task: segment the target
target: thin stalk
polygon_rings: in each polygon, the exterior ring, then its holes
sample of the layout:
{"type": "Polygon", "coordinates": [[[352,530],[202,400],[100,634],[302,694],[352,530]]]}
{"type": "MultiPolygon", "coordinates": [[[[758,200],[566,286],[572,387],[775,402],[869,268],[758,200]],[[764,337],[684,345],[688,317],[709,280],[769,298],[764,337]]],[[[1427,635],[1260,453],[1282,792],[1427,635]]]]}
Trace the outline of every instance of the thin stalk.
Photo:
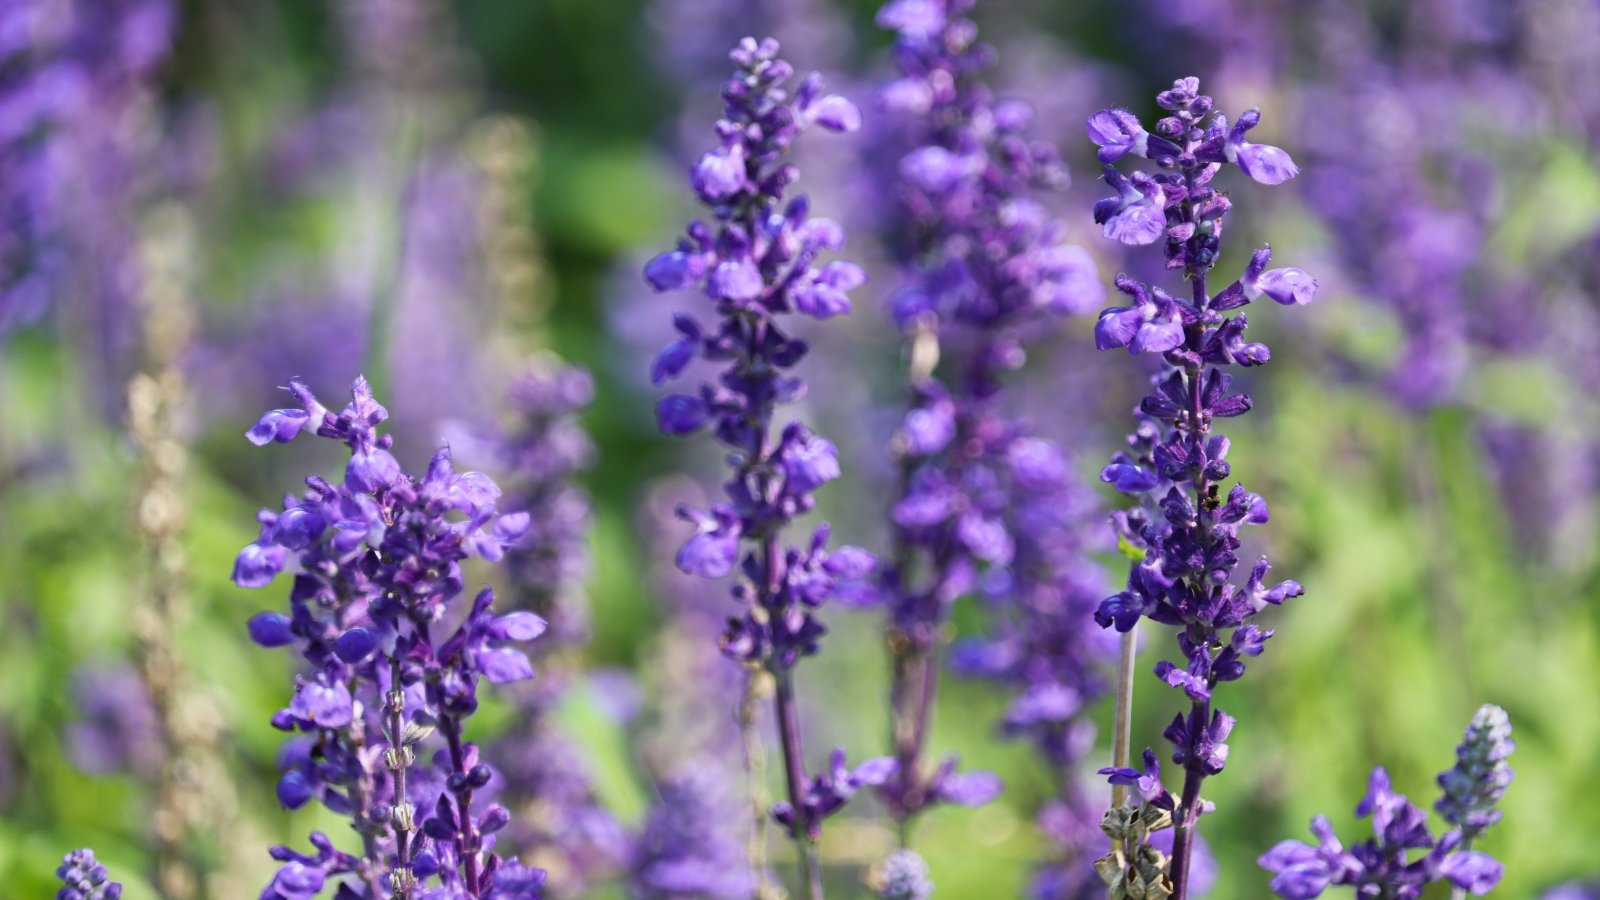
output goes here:
{"type": "Polygon", "coordinates": [[[775,705],[785,765],[786,786],[795,817],[791,832],[796,844],[800,884],[805,885],[809,900],[823,900],[820,860],[816,847],[821,823],[813,822],[804,804],[806,778],[799,726],[798,708],[795,699],[791,672],[784,667],[775,672],[775,705]]]}
{"type": "Polygon", "coordinates": [[[386,753],[386,762],[392,773],[394,799],[391,814],[391,824],[396,836],[396,859],[391,871],[391,881],[395,900],[409,900],[414,882],[410,857],[410,835],[414,825],[414,809],[407,799],[407,770],[412,757],[412,752],[406,740],[404,714],[404,696],[401,686],[401,663],[398,657],[391,657],[390,662],[391,684],[385,698],[389,747],[386,753]]]}
{"type": "MultiPolygon", "coordinates": [[[[473,792],[469,784],[454,798],[457,811],[457,847],[469,896],[476,898],[480,896],[480,860],[481,840],[471,815],[473,792]]],[[[465,777],[468,773],[465,768],[462,736],[462,724],[458,718],[451,716],[442,716],[439,725],[447,741],[452,765],[452,771],[465,777]]]]}
{"type": "Polygon", "coordinates": [[[760,698],[759,680],[763,671],[752,667],[748,672],[741,701],[739,719],[746,777],[747,796],[751,805],[752,829],[747,849],[747,858],[757,885],[757,897],[764,898],[772,895],[767,863],[768,817],[765,787],[766,769],[765,752],[757,725],[757,704],[760,698]]]}
{"type": "MultiPolygon", "coordinates": [[[[1120,636],[1118,661],[1114,691],[1114,716],[1112,738],[1112,767],[1129,767],[1131,759],[1131,721],[1134,689],[1133,674],[1137,645],[1137,622],[1134,627],[1120,636]]],[[[1111,807],[1116,808],[1122,806],[1126,798],[1126,786],[1113,784],[1111,790],[1111,807]]]]}
{"type": "MultiPolygon", "coordinates": [[[[1170,875],[1173,885],[1171,900],[1186,900],[1192,852],[1196,831],[1201,784],[1205,776],[1196,768],[1186,767],[1180,803],[1177,814],[1170,867],[1170,875]]],[[[1197,729],[1204,729],[1210,716],[1209,701],[1194,701],[1192,705],[1193,712],[1191,719],[1197,729]]],[[[1189,739],[1192,744],[1197,744],[1200,738],[1199,734],[1190,734],[1189,739]]]]}

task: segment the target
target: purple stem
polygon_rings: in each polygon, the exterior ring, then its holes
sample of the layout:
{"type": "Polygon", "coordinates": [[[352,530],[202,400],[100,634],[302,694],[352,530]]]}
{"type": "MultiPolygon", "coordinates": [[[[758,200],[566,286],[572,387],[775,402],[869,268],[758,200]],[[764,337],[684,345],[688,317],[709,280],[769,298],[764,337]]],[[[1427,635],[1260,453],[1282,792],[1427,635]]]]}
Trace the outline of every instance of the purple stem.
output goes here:
{"type": "MultiPolygon", "coordinates": [[[[1175,831],[1170,871],[1173,887],[1172,900],[1187,900],[1188,877],[1197,821],[1201,784],[1205,776],[1195,765],[1186,768],[1175,831]]],[[[1193,701],[1190,721],[1195,724],[1196,729],[1203,730],[1210,717],[1210,701],[1193,701]]],[[[1188,736],[1192,746],[1198,746],[1201,734],[1192,733],[1188,736]]]]}
{"type": "Polygon", "coordinates": [[[785,763],[786,784],[795,819],[791,830],[796,846],[801,883],[806,885],[810,900],[822,900],[823,894],[820,864],[816,843],[820,836],[820,822],[813,818],[804,802],[805,772],[797,706],[794,695],[791,670],[782,667],[776,673],[775,705],[785,763]]]}
{"type": "MultiPolygon", "coordinates": [[[[457,833],[456,842],[468,895],[474,898],[480,897],[479,854],[481,839],[472,820],[471,807],[473,792],[469,782],[455,798],[457,811],[457,833]]],[[[462,724],[458,718],[453,716],[440,716],[440,730],[447,739],[453,772],[465,779],[468,774],[464,766],[463,744],[461,740],[462,724]]]]}

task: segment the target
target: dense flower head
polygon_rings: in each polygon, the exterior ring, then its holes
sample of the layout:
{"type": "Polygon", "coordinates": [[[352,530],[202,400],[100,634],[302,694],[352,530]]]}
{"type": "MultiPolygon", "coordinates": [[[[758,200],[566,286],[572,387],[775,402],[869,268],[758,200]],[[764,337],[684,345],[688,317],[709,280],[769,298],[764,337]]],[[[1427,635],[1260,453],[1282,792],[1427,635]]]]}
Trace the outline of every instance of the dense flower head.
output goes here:
{"type": "Polygon", "coordinates": [[[1434,807],[1447,821],[1461,829],[1465,840],[1470,840],[1501,819],[1501,812],[1496,807],[1515,775],[1507,761],[1516,745],[1511,739],[1511,723],[1505,710],[1495,705],[1484,705],[1474,715],[1457,750],[1457,761],[1454,767],[1438,776],[1437,780],[1443,794],[1434,807]]]}
{"type": "MultiPolygon", "coordinates": [[[[1234,165],[1260,184],[1279,185],[1299,172],[1285,151],[1245,139],[1261,118],[1253,108],[1230,124],[1193,77],[1178,79],[1155,100],[1166,113],[1150,130],[1125,109],[1104,109],[1088,117],[1087,127],[1115,196],[1096,203],[1093,216],[1107,238],[1135,246],[1162,242],[1167,269],[1182,271],[1185,289],[1178,295],[1120,274],[1114,284],[1129,302],[1102,311],[1094,329],[1097,349],[1159,355],[1164,365],[1135,412],[1138,425],[1101,473],[1101,480],[1138,499],[1138,506],[1112,516],[1119,547],[1131,561],[1125,590],[1103,600],[1094,617],[1102,627],[1128,633],[1142,617],[1175,628],[1182,661],[1161,660],[1153,671],[1162,682],[1187,696],[1191,710],[1176,715],[1163,733],[1185,775],[1182,796],[1176,800],[1161,785],[1154,755],[1147,749],[1145,769],[1114,768],[1101,771],[1115,783],[1135,788],[1143,815],[1170,813],[1177,831],[1170,875],[1179,897],[1190,889],[1193,831],[1202,808],[1200,784],[1226,767],[1234,718],[1213,703],[1217,685],[1243,677],[1248,659],[1260,655],[1273,632],[1253,623],[1258,612],[1304,593],[1297,581],[1267,582],[1268,560],[1261,556],[1238,583],[1242,526],[1266,524],[1270,515],[1267,501],[1238,483],[1227,489],[1229,438],[1213,430],[1217,421],[1246,414],[1253,405],[1249,395],[1235,390],[1227,367],[1254,368],[1271,360],[1267,346],[1245,340],[1246,315],[1230,313],[1265,295],[1285,306],[1308,304],[1315,295],[1317,282],[1300,268],[1269,268],[1271,249],[1255,250],[1241,276],[1213,295],[1207,277],[1219,260],[1224,223],[1233,201],[1212,182],[1225,167],[1234,165]],[[1114,165],[1128,158],[1153,161],[1156,171],[1124,174],[1114,165]]],[[[1113,858],[1103,858],[1112,877],[1146,877],[1113,858]]],[[[1137,859],[1155,859],[1144,844],[1137,859]]]]}
{"type": "Polygon", "coordinates": [[[366,883],[395,867],[426,883],[436,877],[444,896],[479,896],[496,883],[492,835],[510,823],[506,809],[486,800],[499,776],[462,737],[463,721],[477,711],[479,681],[505,685],[534,676],[522,644],[544,633],[546,621],[528,610],[496,614],[493,592],[485,587],[464,608],[461,564],[470,556],[496,561],[529,530],[526,514],[501,515],[495,507],[500,490],[486,475],[455,472],[448,449],[436,453],[422,478],[406,473],[391,453],[392,439],[377,428],[389,416],[363,378],[355,380],[351,402],[335,414],[297,381],[288,387],[300,407],[268,411],[246,434],[251,443],[289,442],[305,431],[346,444],[350,454],[341,484],[311,475],[304,495],[286,497],[281,511],[262,510],[260,535],[236,559],[233,580],[242,587],[264,588],[293,561],[297,570],[290,594],[290,613],[263,611],[248,622],[251,638],[264,647],[292,646],[306,662],[289,705],[272,717],[275,728],[294,733],[280,753],[279,801],[291,810],[316,799],[333,812],[349,816],[366,843],[362,858],[350,857],[313,834],[314,857],[279,848],[273,855],[283,863],[264,897],[311,897],[335,876],[350,876],[339,889],[366,883]],[[431,746],[431,761],[402,783],[401,774],[431,746]],[[421,833],[408,841],[415,820],[421,833]]]}
{"type": "MultiPolygon", "coordinates": [[[[1277,185],[1297,172],[1281,149],[1251,144],[1243,137],[1260,119],[1252,109],[1230,127],[1193,78],[1185,78],[1156,99],[1169,114],[1149,133],[1126,110],[1103,110],[1089,118],[1089,131],[1114,186],[1126,181],[1110,164],[1130,155],[1155,160],[1160,170],[1144,182],[1163,214],[1159,224],[1132,243],[1153,243],[1164,235],[1168,267],[1182,269],[1193,285],[1192,298],[1181,298],[1121,275],[1115,285],[1132,303],[1103,311],[1095,330],[1097,348],[1161,354],[1166,367],[1138,408],[1138,427],[1101,475],[1102,480],[1141,500],[1141,505],[1114,517],[1119,538],[1135,555],[1125,591],[1105,600],[1095,616],[1102,626],[1127,631],[1141,616],[1181,629],[1178,640],[1185,662],[1160,661],[1155,674],[1198,704],[1209,704],[1216,684],[1237,679],[1273,633],[1250,622],[1258,612],[1304,592],[1295,581],[1267,584],[1267,559],[1258,559],[1241,586],[1230,581],[1240,561],[1240,528],[1269,521],[1267,501],[1237,484],[1223,494],[1221,483],[1230,476],[1229,439],[1212,431],[1213,422],[1249,412],[1250,396],[1234,391],[1226,366],[1254,367],[1272,358],[1265,345],[1244,341],[1245,315],[1224,315],[1264,295],[1283,305],[1301,305],[1313,299],[1317,282],[1300,269],[1269,269],[1271,249],[1256,250],[1242,275],[1213,296],[1205,290],[1206,274],[1216,261],[1229,199],[1209,184],[1223,166],[1236,163],[1256,181],[1277,185]]],[[[1178,763],[1209,775],[1224,768],[1233,719],[1217,709],[1202,717],[1199,706],[1187,719],[1180,715],[1167,730],[1178,763]]],[[[1124,239],[1130,207],[1104,200],[1095,210],[1109,237],[1124,239]]]]}
{"type": "Polygon", "coordinates": [[[778,57],[776,41],[744,39],[730,56],[738,71],[723,87],[725,111],[716,128],[720,144],[696,164],[690,181],[714,222],[693,222],[676,250],[658,256],[646,266],[645,278],[659,291],[699,285],[711,302],[718,324],[710,329],[688,314],[675,318],[679,338],[660,353],[650,375],[657,384],[680,375],[692,359],[700,357],[722,368],[716,382],[702,384],[696,394],[670,394],[657,405],[662,431],[682,435],[707,427],[733,451],[734,476],[725,486],[727,501],[708,510],[683,508],[679,515],[696,527],[677,557],[680,569],[714,579],[738,572],[748,581],[737,589],[751,604],[744,616],[731,622],[723,638],[724,651],[735,658],[772,661],[784,668],[816,650],[823,629],[811,612],[832,596],[838,583],[862,578],[874,565],[869,554],[851,547],[827,551],[828,527],[820,525],[806,549],[766,546],[789,521],[815,507],[814,490],[841,474],[835,445],[798,422],[788,423],[776,437],[770,433],[776,405],[802,395],[805,383],[788,372],[807,354],[807,343],[784,333],[783,316],[796,312],[821,320],[850,311],[848,292],[866,279],[856,264],[840,260],[821,263],[820,254],[842,248],[843,232],[834,221],[810,216],[806,198],[784,199],[799,173],[783,157],[801,131],[814,124],[833,131],[853,131],[859,126],[859,112],[844,97],[823,94],[820,78],[813,74],[790,91],[791,66],[778,57]]]}
{"type": "Polygon", "coordinates": [[[867,876],[868,885],[873,892],[873,896],[885,900],[929,900],[933,895],[935,886],[930,876],[930,870],[925,860],[912,849],[898,849],[872,867],[867,876]]]}
{"type": "Polygon", "coordinates": [[[19,0],[0,12],[0,188],[0,334],[41,314],[66,279],[81,277],[84,270],[96,271],[104,301],[127,301],[126,280],[114,277],[132,250],[126,229],[142,99],[149,95],[152,77],[170,51],[178,14],[170,0],[53,3],[19,0]]]}
{"type": "MultiPolygon", "coordinates": [[[[1074,516],[1084,508],[1068,498],[1074,485],[1062,452],[1007,407],[1003,380],[1024,364],[1027,347],[1067,315],[1091,311],[1104,295],[1088,252],[1067,242],[1067,226],[1048,208],[1049,196],[1067,186],[1067,175],[1052,145],[1033,136],[1034,111],[1020,100],[997,100],[984,80],[998,53],[979,39],[969,0],[892,0],[878,11],[877,24],[894,32],[895,77],[880,88],[880,102],[898,126],[883,139],[880,155],[893,160],[891,248],[902,268],[902,284],[890,295],[889,308],[904,337],[910,362],[906,408],[892,444],[902,475],[890,513],[895,565],[884,567],[871,598],[885,605],[900,672],[911,673],[937,652],[955,602],[974,595],[994,601],[997,624],[990,639],[957,648],[956,664],[966,672],[1010,681],[1022,692],[1005,723],[1007,733],[1034,736],[1056,762],[1082,752],[1094,734],[1078,714],[1095,699],[1094,656],[1074,645],[1093,607],[1071,602],[1084,578],[1074,552],[1074,516]]],[[[901,740],[899,772],[881,791],[893,815],[905,819],[942,798],[937,782],[950,767],[918,771],[919,746],[901,740]]],[[[918,716],[915,685],[896,689],[901,717],[918,716]]],[[[913,735],[926,732],[921,724],[899,729],[913,735]]]]}
{"type": "Polygon", "coordinates": [[[1387,772],[1380,766],[1372,771],[1368,792],[1356,809],[1356,815],[1372,820],[1373,837],[1347,848],[1340,842],[1327,818],[1318,815],[1310,825],[1319,842],[1314,846],[1290,839],[1280,843],[1258,859],[1261,866],[1274,874],[1269,887],[1278,896],[1292,900],[1307,900],[1321,895],[1330,885],[1356,886],[1358,896],[1385,897],[1407,900],[1418,898],[1426,885],[1441,880],[1474,895],[1487,894],[1500,880],[1504,867],[1487,854],[1466,849],[1462,831],[1456,828],[1435,839],[1427,826],[1427,813],[1393,790],[1387,772]]]}
{"type": "Polygon", "coordinates": [[[67,853],[55,874],[63,883],[57,895],[58,900],[116,900],[122,896],[122,884],[110,881],[107,868],[97,861],[92,849],[84,848],[67,853]]]}
{"type": "Polygon", "coordinates": [[[649,898],[692,896],[724,900],[750,897],[755,886],[739,824],[746,812],[730,794],[728,783],[714,768],[714,761],[707,759],[683,768],[682,773],[659,782],[660,801],[652,807],[634,847],[631,883],[634,897],[649,898]]]}
{"type": "Polygon", "coordinates": [[[1066,225],[1045,206],[1044,196],[1066,186],[1067,174],[1051,144],[1031,137],[1033,110],[1018,100],[996,101],[982,78],[997,58],[993,48],[979,40],[969,0],[894,0],[878,11],[878,24],[896,31],[894,57],[899,76],[882,87],[881,100],[890,113],[909,118],[919,144],[899,154],[893,186],[903,233],[896,235],[897,251],[914,276],[891,298],[892,314],[904,330],[948,322],[995,333],[986,363],[1003,372],[1021,362],[1013,330],[1024,329],[1061,314],[1089,312],[1103,295],[1092,259],[1082,247],[1066,243],[1066,225]]]}

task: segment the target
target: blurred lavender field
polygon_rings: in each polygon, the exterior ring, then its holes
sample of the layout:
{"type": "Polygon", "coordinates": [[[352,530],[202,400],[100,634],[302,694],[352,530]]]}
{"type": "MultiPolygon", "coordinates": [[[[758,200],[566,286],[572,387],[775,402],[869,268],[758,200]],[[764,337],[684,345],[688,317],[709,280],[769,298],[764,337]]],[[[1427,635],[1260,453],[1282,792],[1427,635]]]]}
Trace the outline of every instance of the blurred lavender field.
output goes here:
{"type": "MultiPolygon", "coordinates": [[[[992,546],[925,592],[954,598],[947,622],[895,601],[917,592],[889,581],[841,584],[817,617],[828,633],[820,653],[794,671],[810,767],[848,746],[851,764],[906,752],[890,697],[897,661],[944,667],[924,759],[998,774],[1005,788],[993,803],[916,815],[934,786],[891,782],[866,790],[822,831],[822,879],[835,897],[881,892],[904,818],[939,897],[1089,897],[1085,864],[1101,851],[1117,636],[1092,618],[1127,572],[1109,517],[1127,502],[1098,476],[1125,437],[1157,361],[1095,350],[1094,314],[1116,303],[1116,273],[1159,284],[1157,256],[1103,238],[1089,211],[1109,191],[1083,122],[1108,105],[1154,120],[1156,92],[1191,74],[1230,112],[1261,107],[1255,139],[1292,153],[1300,176],[1268,191],[1238,175],[1220,286],[1263,244],[1319,280],[1315,304],[1253,319],[1272,365],[1236,375],[1256,408],[1229,426],[1232,471],[1272,503],[1272,527],[1243,534],[1245,560],[1267,553],[1307,594],[1260,617],[1277,636],[1226,699],[1238,721],[1225,776],[1206,782],[1205,851],[1190,896],[1269,897],[1257,858],[1322,812],[1348,841],[1365,832],[1353,809],[1377,764],[1424,809],[1474,709],[1503,706],[1515,727],[1515,772],[1500,822],[1472,845],[1505,863],[1497,897],[1600,898],[1600,773],[1600,628],[1600,1],[1579,0],[1140,0],[1080,4],[978,0],[971,13],[987,46],[968,59],[989,87],[939,131],[938,73],[906,47],[965,4],[847,0],[340,0],[327,4],[153,0],[11,0],[0,10],[0,700],[0,895],[50,896],[63,854],[90,845],[131,897],[258,897],[280,866],[266,851],[319,830],[354,848],[348,820],[306,799],[325,788],[306,748],[268,724],[295,692],[296,663],[251,641],[256,613],[283,608],[288,582],[246,592],[229,575],[267,508],[313,473],[339,479],[346,457],[311,439],[261,451],[243,436],[264,410],[296,404],[279,387],[299,379],[335,411],[362,374],[385,406],[399,464],[421,473],[437,445],[500,484],[499,511],[532,514],[504,560],[463,562],[465,589],[494,585],[499,611],[537,611],[549,628],[527,648],[537,678],[485,691],[468,732],[498,776],[489,792],[510,814],[496,849],[547,871],[549,897],[797,897],[790,842],[750,810],[786,797],[770,681],[723,657],[717,639],[740,608],[721,585],[673,565],[693,526],[675,512],[718,502],[727,449],[658,432],[651,359],[684,334],[673,314],[713,315],[697,291],[653,291],[643,272],[696,215],[689,175],[709,147],[737,40],[771,35],[800,74],[817,71],[861,112],[855,132],[823,113],[790,155],[813,214],[835,220],[864,275],[850,316],[796,324],[808,392],[782,411],[831,439],[842,475],[799,520],[885,558],[912,553],[929,526],[899,507],[937,453],[946,404],[979,406],[985,453],[1011,458],[1016,477],[963,507],[992,546]],[[942,139],[1008,159],[1003,189],[1025,199],[982,220],[1012,243],[984,249],[1007,263],[959,285],[927,260],[967,239],[941,180],[960,166],[925,147],[942,139]],[[1011,297],[1026,288],[1029,308],[939,310],[935,294],[1011,297]],[[940,359],[974,373],[944,394],[924,380],[940,359]],[[931,346],[939,314],[979,326],[931,346]],[[771,871],[751,871],[751,847],[764,841],[771,871]]],[[[1137,665],[1134,750],[1153,745],[1182,700],[1149,677],[1171,639],[1148,629],[1137,665]]],[[[713,377],[716,361],[683,359],[685,384],[713,377]]]]}

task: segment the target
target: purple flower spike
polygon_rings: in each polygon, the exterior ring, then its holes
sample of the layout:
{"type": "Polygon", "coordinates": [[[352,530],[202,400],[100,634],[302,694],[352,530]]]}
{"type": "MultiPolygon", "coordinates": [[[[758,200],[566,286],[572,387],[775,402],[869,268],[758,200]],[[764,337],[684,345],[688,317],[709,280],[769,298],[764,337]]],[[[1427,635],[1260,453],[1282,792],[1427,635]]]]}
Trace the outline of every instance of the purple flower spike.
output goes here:
{"type": "Polygon", "coordinates": [[[478,883],[502,864],[485,835],[504,826],[500,812],[473,816],[473,795],[497,777],[463,738],[464,719],[476,710],[478,682],[503,683],[530,678],[534,672],[523,650],[507,645],[540,636],[544,622],[529,612],[495,616],[492,592],[481,591],[464,617],[455,611],[464,588],[461,564],[471,556],[497,562],[533,527],[527,514],[500,515],[495,505],[502,492],[481,473],[456,471],[448,449],[436,452],[422,478],[405,472],[391,451],[392,438],[377,429],[389,416],[364,379],[352,384],[351,401],[337,416],[329,413],[302,383],[289,385],[303,412],[271,411],[248,437],[258,445],[292,437],[314,422],[316,434],[344,444],[350,454],[342,484],[312,476],[303,495],[285,497],[283,511],[262,510],[259,537],[235,560],[234,581],[242,587],[263,588],[294,559],[297,571],[289,597],[290,614],[270,610],[249,619],[250,636],[263,647],[293,647],[307,665],[287,706],[273,717],[274,727],[308,734],[288,740],[280,754],[277,796],[284,808],[297,809],[315,799],[367,836],[360,858],[336,850],[321,833],[310,836],[315,855],[275,847],[272,855],[282,863],[262,897],[307,899],[331,888],[343,895],[382,876],[396,885],[395,896],[419,897],[478,883]],[[408,771],[418,759],[431,759],[428,771],[408,783],[408,771]],[[434,810],[426,821],[393,813],[391,809],[434,810]],[[422,835],[399,828],[420,821],[422,835]],[[440,623],[460,622],[453,635],[440,623]]]}
{"type": "MultiPolygon", "coordinates": [[[[843,247],[843,231],[834,221],[810,216],[807,199],[786,196],[798,175],[785,158],[794,141],[811,125],[833,132],[855,132],[861,125],[860,109],[843,97],[822,94],[821,78],[812,75],[790,89],[793,68],[779,57],[776,41],[746,38],[729,55],[737,70],[723,86],[724,113],[716,128],[721,144],[703,157],[692,173],[690,184],[712,217],[712,224],[693,223],[677,249],[650,262],[644,276],[657,289],[699,286],[717,322],[706,331],[683,316],[675,324],[682,337],[660,352],[651,374],[656,383],[678,375],[697,357],[714,369],[696,395],[674,394],[658,402],[657,419],[666,434],[687,435],[706,427],[728,450],[733,472],[723,488],[729,501],[706,510],[682,507],[678,514],[696,527],[676,555],[683,572],[713,579],[742,574],[734,594],[744,606],[743,614],[730,620],[719,641],[724,653],[742,663],[758,665],[775,677],[778,720],[794,721],[792,666],[818,651],[823,629],[814,612],[840,589],[840,581],[862,579],[872,564],[862,550],[841,550],[831,566],[823,527],[808,548],[783,546],[785,527],[815,506],[815,490],[842,475],[835,445],[796,422],[772,434],[777,404],[802,396],[805,384],[790,372],[807,355],[808,344],[786,333],[792,313],[824,321],[851,311],[849,292],[865,282],[865,272],[852,262],[819,258],[843,247]]],[[[805,767],[798,728],[785,728],[783,748],[791,795],[773,814],[801,844],[818,836],[823,818],[840,808],[870,772],[819,774],[809,793],[802,793],[805,767]]],[[[666,877],[655,867],[652,881],[666,877]]],[[[821,879],[813,861],[811,878],[821,879]]]]}
{"type": "Polygon", "coordinates": [[[1459,767],[1439,777],[1445,793],[1437,806],[1448,822],[1457,826],[1436,840],[1428,829],[1426,812],[1395,791],[1387,773],[1381,766],[1372,770],[1367,793],[1355,810],[1358,816],[1371,818],[1373,837],[1345,850],[1327,820],[1319,815],[1311,825],[1320,842],[1316,848],[1296,841],[1284,841],[1258,859],[1260,866],[1275,874],[1269,886],[1277,896],[1297,900],[1316,897],[1332,885],[1353,885],[1364,895],[1417,899],[1426,885],[1442,881],[1476,897],[1489,893],[1503,877],[1503,865],[1487,854],[1469,849],[1470,842],[1487,824],[1481,814],[1498,801],[1510,776],[1503,759],[1510,753],[1509,722],[1502,709],[1484,705],[1474,717],[1459,751],[1459,767]],[[1416,850],[1428,851],[1420,858],[1413,858],[1416,850]]]}
{"type": "MultiPolygon", "coordinates": [[[[1094,616],[1098,624],[1127,634],[1142,617],[1176,629],[1181,661],[1164,660],[1155,667],[1155,676],[1190,699],[1190,712],[1176,716],[1163,733],[1185,778],[1180,802],[1171,808],[1174,830],[1170,875],[1177,900],[1186,900],[1192,885],[1202,782],[1226,768],[1234,718],[1216,706],[1218,684],[1238,680],[1272,634],[1250,621],[1262,610],[1304,592],[1293,580],[1266,587],[1264,558],[1237,584],[1241,527],[1269,522],[1267,500],[1227,481],[1232,473],[1227,438],[1212,431],[1217,422],[1249,412],[1251,397],[1232,391],[1227,366],[1259,367],[1273,358],[1266,345],[1245,340],[1246,316],[1228,314],[1265,295],[1282,305],[1305,305],[1315,295],[1316,281],[1300,268],[1267,269],[1270,250],[1255,252],[1243,275],[1213,296],[1207,288],[1210,271],[1220,258],[1224,221],[1233,201],[1213,184],[1222,167],[1233,163],[1257,182],[1280,184],[1298,171],[1283,150],[1243,140],[1261,117],[1252,109],[1230,128],[1196,78],[1184,78],[1156,98],[1167,113],[1150,133],[1125,111],[1107,110],[1090,117],[1089,130],[1116,196],[1095,204],[1094,216],[1108,238],[1129,244],[1162,243],[1167,270],[1182,271],[1183,289],[1174,294],[1121,275],[1115,284],[1133,303],[1103,310],[1094,330],[1097,348],[1160,354],[1165,366],[1138,407],[1138,427],[1102,473],[1101,479],[1140,499],[1140,506],[1114,517],[1115,534],[1131,561],[1125,589],[1103,600],[1094,616]],[[1140,157],[1156,161],[1155,171],[1124,175],[1109,163],[1140,157]]],[[[1278,874],[1273,886],[1287,896],[1314,896],[1326,888],[1340,863],[1312,847],[1284,845],[1268,855],[1278,874]]]]}
{"type": "MultiPolygon", "coordinates": [[[[987,633],[965,639],[952,650],[958,670],[1003,682],[1013,695],[1001,732],[1033,743],[1052,771],[1071,774],[1094,740],[1085,711],[1102,692],[1103,643],[1085,629],[1101,589],[1080,564],[1096,514],[1093,496],[1059,446],[1038,434],[1017,412],[1010,385],[1036,341],[1059,328],[1064,317],[1099,309],[1105,296],[1090,252],[1072,243],[1069,226],[1052,212],[1052,197],[1067,185],[1067,172],[1049,143],[1032,132],[1036,116],[1024,101],[998,98],[988,81],[1000,50],[981,40],[971,0],[897,0],[880,7],[878,23],[894,31],[893,79],[879,88],[882,103],[894,120],[880,135],[893,232],[890,238],[900,281],[889,293],[904,349],[906,403],[891,445],[902,477],[888,508],[892,542],[872,598],[882,604],[894,675],[890,695],[895,773],[878,792],[893,817],[904,824],[940,804],[973,804],[991,799],[1002,787],[988,772],[956,773],[953,761],[928,766],[930,723],[951,612],[970,597],[981,597],[987,633]]],[[[1090,125],[1103,131],[1106,154],[1142,153],[1149,142],[1113,110],[1090,125]]],[[[1129,198],[1111,201],[1109,228],[1136,227],[1150,204],[1138,186],[1128,186],[1129,198]]],[[[1152,216],[1158,236],[1163,227],[1159,199],[1152,216]]],[[[1082,852],[1068,840],[1064,854],[1082,852]]]]}
{"type": "Polygon", "coordinates": [[[57,878],[61,880],[62,886],[56,895],[59,900],[116,900],[122,895],[122,884],[110,881],[108,869],[97,861],[92,850],[85,848],[66,854],[56,872],[57,878]]]}

